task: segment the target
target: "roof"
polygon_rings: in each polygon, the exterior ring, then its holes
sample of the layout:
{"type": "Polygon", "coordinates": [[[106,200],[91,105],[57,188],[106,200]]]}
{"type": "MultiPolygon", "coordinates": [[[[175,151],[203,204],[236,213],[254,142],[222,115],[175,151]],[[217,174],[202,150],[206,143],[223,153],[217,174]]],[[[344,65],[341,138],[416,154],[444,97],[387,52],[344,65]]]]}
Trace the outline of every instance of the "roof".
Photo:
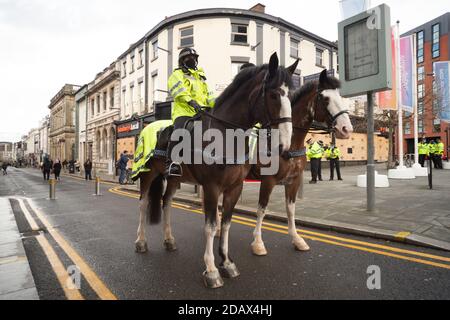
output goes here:
{"type": "Polygon", "coordinates": [[[301,28],[296,25],[281,18],[264,13],[248,10],[228,8],[209,8],[207,9],[201,9],[189,11],[166,18],[154,27],[143,37],[138,41],[130,46],[125,52],[120,55],[118,59],[122,59],[124,57],[130,52],[142,44],[143,41],[156,35],[162,30],[171,25],[188,20],[215,17],[224,17],[247,18],[258,20],[277,25],[290,31],[296,32],[297,34],[306,38],[314,40],[327,47],[337,50],[338,48],[335,42],[330,41],[318,36],[313,33],[301,28]]]}

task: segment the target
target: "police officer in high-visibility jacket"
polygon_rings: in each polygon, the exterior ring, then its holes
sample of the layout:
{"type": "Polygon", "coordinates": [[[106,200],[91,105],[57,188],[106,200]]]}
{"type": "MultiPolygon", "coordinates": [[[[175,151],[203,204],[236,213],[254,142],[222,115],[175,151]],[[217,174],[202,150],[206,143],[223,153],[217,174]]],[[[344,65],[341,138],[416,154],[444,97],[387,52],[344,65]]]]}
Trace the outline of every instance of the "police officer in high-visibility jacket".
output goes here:
{"type": "Polygon", "coordinates": [[[307,143],[309,144],[309,147],[307,152],[307,156],[310,161],[312,179],[309,184],[316,184],[319,175],[319,171],[321,160],[322,159],[324,150],[323,151],[323,146],[318,143],[320,142],[312,142],[312,139],[309,139],[307,143]]]}
{"type": "Polygon", "coordinates": [[[440,139],[439,138],[436,140],[435,151],[435,155],[438,169],[443,169],[442,158],[444,154],[444,145],[440,139]]]}
{"type": "Polygon", "coordinates": [[[341,176],[340,167],[340,162],[341,152],[338,147],[334,146],[336,145],[331,144],[329,149],[327,149],[325,153],[325,157],[330,160],[330,181],[334,181],[334,169],[336,169],[338,180],[342,181],[343,180],[341,176]]]}
{"type": "MultiPolygon", "coordinates": [[[[201,111],[202,107],[207,107],[212,108],[214,105],[214,98],[208,87],[203,69],[198,67],[198,53],[192,48],[185,48],[180,51],[178,62],[180,66],[173,72],[168,81],[168,90],[174,101],[172,112],[172,118],[174,125],[174,130],[182,129],[187,120],[191,118],[201,111]]],[[[170,141],[168,147],[168,156],[166,166],[166,175],[171,176],[181,176],[181,164],[172,162],[171,153],[173,146],[178,142],[174,141],[170,141]]]]}
{"type": "Polygon", "coordinates": [[[422,139],[418,144],[419,162],[422,167],[425,167],[425,160],[428,155],[429,157],[429,149],[428,144],[427,144],[425,139],[422,139]]]}
{"type": "Polygon", "coordinates": [[[437,169],[438,169],[437,152],[437,145],[435,140],[431,140],[429,144],[429,155],[430,159],[434,165],[434,168],[437,169]]]}

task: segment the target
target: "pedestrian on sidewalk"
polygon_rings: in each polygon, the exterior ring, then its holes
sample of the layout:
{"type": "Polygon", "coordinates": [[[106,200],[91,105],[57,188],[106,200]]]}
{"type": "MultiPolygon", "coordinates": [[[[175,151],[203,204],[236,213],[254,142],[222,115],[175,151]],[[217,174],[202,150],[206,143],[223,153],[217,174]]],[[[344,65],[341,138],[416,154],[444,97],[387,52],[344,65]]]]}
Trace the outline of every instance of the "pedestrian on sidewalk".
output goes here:
{"type": "Polygon", "coordinates": [[[90,159],[87,159],[85,163],[84,162],[85,178],[87,180],[92,180],[92,174],[91,176],[92,168],[92,161],[91,163],[90,159]]]}
{"type": "Polygon", "coordinates": [[[3,175],[7,175],[7,169],[9,164],[5,162],[2,163],[3,175]]]}
{"type": "Polygon", "coordinates": [[[44,180],[49,180],[50,176],[50,172],[52,168],[53,164],[49,158],[47,157],[45,158],[44,159],[42,169],[44,180]]]}
{"type": "Polygon", "coordinates": [[[336,169],[337,176],[339,181],[343,180],[341,176],[340,167],[340,162],[341,152],[339,148],[332,144],[328,150],[326,151],[325,155],[330,161],[330,181],[334,181],[334,170],[336,169]]]}
{"type": "Polygon", "coordinates": [[[438,169],[443,169],[443,165],[442,160],[444,153],[444,145],[441,141],[440,138],[437,138],[436,142],[435,151],[435,155],[438,169]]]}
{"type": "Polygon", "coordinates": [[[124,184],[124,181],[126,177],[127,165],[129,160],[128,153],[126,150],[121,155],[119,161],[119,167],[120,171],[119,182],[120,184],[124,184]]]}
{"type": "Polygon", "coordinates": [[[57,159],[54,164],[53,167],[53,171],[55,178],[55,180],[60,180],[60,175],[62,167],[61,161],[58,159],[57,159]]]}
{"type": "Polygon", "coordinates": [[[66,158],[62,163],[62,168],[63,166],[64,171],[66,171],[68,162],[67,162],[66,158]]]}

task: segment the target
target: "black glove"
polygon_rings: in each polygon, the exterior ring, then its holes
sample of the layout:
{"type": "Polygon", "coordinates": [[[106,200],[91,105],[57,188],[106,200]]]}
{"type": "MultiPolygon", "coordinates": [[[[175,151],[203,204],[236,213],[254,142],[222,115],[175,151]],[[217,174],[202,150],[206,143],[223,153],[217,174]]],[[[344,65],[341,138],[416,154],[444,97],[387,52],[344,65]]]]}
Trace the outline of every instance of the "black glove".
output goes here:
{"type": "Polygon", "coordinates": [[[202,111],[202,109],[200,105],[194,100],[192,100],[188,103],[197,113],[202,111]]]}

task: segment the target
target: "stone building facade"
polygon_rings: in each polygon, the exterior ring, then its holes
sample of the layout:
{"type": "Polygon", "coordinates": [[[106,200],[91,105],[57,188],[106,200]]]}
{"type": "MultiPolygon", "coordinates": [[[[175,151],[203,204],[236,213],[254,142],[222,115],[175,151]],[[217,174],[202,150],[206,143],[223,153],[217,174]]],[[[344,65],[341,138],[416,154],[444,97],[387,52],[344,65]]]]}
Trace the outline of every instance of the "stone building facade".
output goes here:
{"type": "Polygon", "coordinates": [[[120,70],[118,62],[114,62],[100,73],[96,76],[95,80],[88,84],[86,104],[87,109],[86,132],[86,143],[87,147],[85,157],[91,159],[93,163],[93,167],[96,172],[114,174],[115,154],[115,146],[116,134],[114,121],[119,120],[120,106],[120,70]]]}
{"type": "Polygon", "coordinates": [[[49,107],[50,111],[50,120],[49,143],[50,155],[51,159],[60,159],[61,161],[74,159],[75,135],[75,93],[80,87],[75,85],[67,84],[51,99],[49,107]]]}

